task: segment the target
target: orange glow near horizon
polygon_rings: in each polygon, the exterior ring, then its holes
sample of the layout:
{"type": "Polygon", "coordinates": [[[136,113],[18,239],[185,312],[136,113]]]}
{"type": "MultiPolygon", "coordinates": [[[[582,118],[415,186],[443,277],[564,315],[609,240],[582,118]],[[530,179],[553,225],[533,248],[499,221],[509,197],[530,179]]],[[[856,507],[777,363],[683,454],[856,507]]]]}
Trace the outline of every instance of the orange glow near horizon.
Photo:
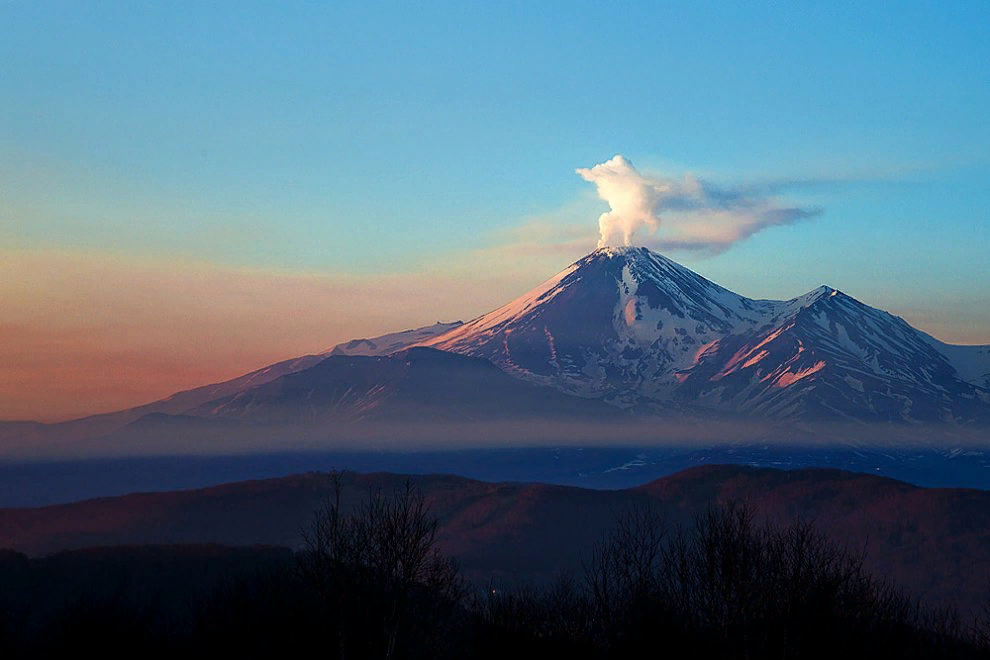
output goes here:
{"type": "Polygon", "coordinates": [[[464,312],[479,314],[499,304],[506,291],[528,284],[508,278],[475,279],[432,275],[331,276],[287,274],[233,269],[201,264],[150,263],[65,252],[24,252],[3,255],[0,266],[0,396],[0,420],[57,421],[144,404],[178,391],[231,378],[280,360],[323,351],[339,342],[463,317],[464,312]]]}

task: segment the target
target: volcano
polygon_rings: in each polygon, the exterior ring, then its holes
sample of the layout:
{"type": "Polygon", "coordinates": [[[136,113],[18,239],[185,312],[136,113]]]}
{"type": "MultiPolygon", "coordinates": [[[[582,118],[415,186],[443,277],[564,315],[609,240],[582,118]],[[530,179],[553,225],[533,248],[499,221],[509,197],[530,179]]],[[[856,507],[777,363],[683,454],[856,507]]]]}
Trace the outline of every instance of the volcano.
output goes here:
{"type": "Polygon", "coordinates": [[[517,378],[643,413],[679,412],[692,414],[723,413],[783,420],[843,420],[980,425],[990,422],[990,346],[947,346],[898,318],[825,285],[789,301],[756,300],[743,297],[646,248],[599,248],[524,296],[498,309],[420,343],[425,346],[486,359],[517,378]]]}
{"type": "Polygon", "coordinates": [[[990,346],[956,346],[942,343],[894,315],[870,306],[826,285],[787,301],[753,300],[733,292],[647,248],[599,248],[518,299],[468,322],[444,323],[341,344],[321,353],[282,362],[224,383],[202,387],[133,409],[54,425],[0,425],[0,439],[37,445],[121,434],[125,445],[157,428],[159,435],[201,428],[207,434],[260,425],[269,428],[309,423],[330,431],[342,425],[388,423],[517,422],[535,428],[543,421],[585,423],[637,419],[639,428],[662,430],[666,421],[755,420],[818,433],[832,422],[863,424],[880,422],[896,428],[975,431],[980,439],[990,431],[990,346]]]}

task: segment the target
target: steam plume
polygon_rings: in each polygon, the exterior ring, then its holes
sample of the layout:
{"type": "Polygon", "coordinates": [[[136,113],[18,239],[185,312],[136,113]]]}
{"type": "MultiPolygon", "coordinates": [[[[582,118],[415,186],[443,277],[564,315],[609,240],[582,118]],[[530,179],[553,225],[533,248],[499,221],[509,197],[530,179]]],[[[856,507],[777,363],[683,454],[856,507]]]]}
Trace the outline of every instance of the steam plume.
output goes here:
{"type": "Polygon", "coordinates": [[[630,161],[619,154],[611,159],[591,168],[580,168],[575,171],[583,178],[596,186],[599,197],[609,204],[610,210],[599,217],[599,247],[631,244],[634,238],[644,230],[648,235],[642,242],[658,249],[698,250],[717,253],[767,227],[788,224],[819,214],[821,210],[779,205],[768,190],[757,188],[722,188],[687,173],[680,179],[646,176],[637,171],[630,161]],[[654,236],[661,226],[661,212],[665,217],[663,236],[654,236]]]}
{"type": "Polygon", "coordinates": [[[633,237],[641,228],[647,228],[652,234],[660,225],[659,213],[664,197],[670,192],[661,183],[644,178],[627,159],[618,154],[611,159],[589,169],[580,168],[575,171],[587,181],[595,184],[600,198],[608,203],[611,210],[599,216],[600,239],[598,246],[614,245],[620,237],[624,245],[630,245],[633,237]]]}

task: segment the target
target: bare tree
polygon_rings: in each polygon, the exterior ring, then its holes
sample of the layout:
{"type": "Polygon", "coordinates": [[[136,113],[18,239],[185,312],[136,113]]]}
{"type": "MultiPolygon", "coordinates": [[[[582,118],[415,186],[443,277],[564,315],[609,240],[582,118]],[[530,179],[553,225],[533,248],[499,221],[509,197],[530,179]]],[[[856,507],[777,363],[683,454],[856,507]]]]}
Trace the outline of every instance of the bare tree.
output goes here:
{"type": "Polygon", "coordinates": [[[653,605],[662,602],[658,593],[658,580],[667,528],[665,519],[652,503],[629,509],[619,516],[615,526],[593,549],[590,561],[585,566],[586,585],[592,600],[592,608],[597,626],[612,645],[617,643],[616,635],[635,626],[634,620],[643,620],[655,614],[653,605]]]}
{"type": "Polygon", "coordinates": [[[309,529],[303,531],[305,550],[300,557],[299,568],[304,579],[316,588],[334,621],[340,657],[372,655],[387,658],[394,658],[400,635],[414,612],[420,618],[427,616],[442,602],[452,602],[460,597],[462,587],[456,563],[442,554],[436,544],[438,520],[430,514],[425,496],[407,480],[402,488],[387,496],[379,489],[371,490],[367,500],[347,514],[341,508],[343,474],[332,471],[333,493],[316,513],[309,529]]]}

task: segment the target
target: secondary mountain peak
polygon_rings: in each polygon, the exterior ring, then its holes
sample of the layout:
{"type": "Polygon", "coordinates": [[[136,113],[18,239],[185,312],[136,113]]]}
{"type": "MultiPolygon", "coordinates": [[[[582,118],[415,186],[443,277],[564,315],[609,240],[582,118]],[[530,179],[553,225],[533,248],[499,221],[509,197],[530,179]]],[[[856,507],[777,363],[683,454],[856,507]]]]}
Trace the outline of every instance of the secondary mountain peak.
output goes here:
{"type": "Polygon", "coordinates": [[[374,356],[387,355],[446,332],[461,325],[462,321],[457,321],[445,323],[439,321],[434,324],[430,325],[371,338],[354,339],[344,343],[338,344],[326,351],[321,355],[374,356]]]}

